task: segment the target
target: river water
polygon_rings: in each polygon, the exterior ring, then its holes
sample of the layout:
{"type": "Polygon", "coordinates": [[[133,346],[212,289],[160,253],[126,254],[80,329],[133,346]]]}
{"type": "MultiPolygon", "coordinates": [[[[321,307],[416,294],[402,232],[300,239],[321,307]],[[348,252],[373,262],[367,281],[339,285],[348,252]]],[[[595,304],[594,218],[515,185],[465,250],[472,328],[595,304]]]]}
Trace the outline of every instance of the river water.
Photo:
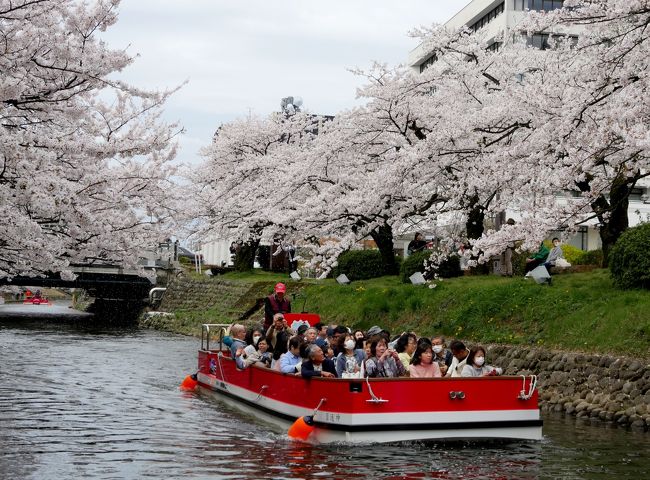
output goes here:
{"type": "Polygon", "coordinates": [[[76,323],[59,323],[55,319],[7,320],[0,305],[0,479],[30,478],[41,479],[97,478],[102,479],[171,478],[235,478],[240,479],[357,478],[412,479],[428,478],[553,479],[646,479],[650,470],[650,435],[612,427],[588,425],[572,418],[545,417],[544,440],[538,443],[517,442],[485,443],[410,443],[358,446],[315,446],[290,442],[286,436],[210,397],[180,392],[178,386],[185,374],[195,371],[198,342],[194,338],[137,329],[99,330],[86,327],[90,319],[80,317],[76,323]]]}

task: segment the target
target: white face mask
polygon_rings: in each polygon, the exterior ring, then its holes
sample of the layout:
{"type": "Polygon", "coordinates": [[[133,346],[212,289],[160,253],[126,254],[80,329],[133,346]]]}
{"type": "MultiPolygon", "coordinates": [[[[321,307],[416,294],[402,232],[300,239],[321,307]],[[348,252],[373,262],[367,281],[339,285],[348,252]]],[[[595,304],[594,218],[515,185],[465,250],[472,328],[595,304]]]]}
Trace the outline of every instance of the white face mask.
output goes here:
{"type": "Polygon", "coordinates": [[[257,345],[258,341],[260,340],[261,336],[253,336],[253,341],[254,345],[257,345]]]}
{"type": "Polygon", "coordinates": [[[354,349],[356,345],[356,343],[354,340],[350,339],[349,339],[345,341],[344,345],[346,349],[354,349]]]}
{"type": "Polygon", "coordinates": [[[432,348],[433,352],[437,354],[443,351],[443,346],[441,345],[434,345],[432,348]]]}
{"type": "Polygon", "coordinates": [[[483,357],[475,357],[474,359],[474,363],[478,366],[482,366],[484,364],[485,358],[483,357]]]}

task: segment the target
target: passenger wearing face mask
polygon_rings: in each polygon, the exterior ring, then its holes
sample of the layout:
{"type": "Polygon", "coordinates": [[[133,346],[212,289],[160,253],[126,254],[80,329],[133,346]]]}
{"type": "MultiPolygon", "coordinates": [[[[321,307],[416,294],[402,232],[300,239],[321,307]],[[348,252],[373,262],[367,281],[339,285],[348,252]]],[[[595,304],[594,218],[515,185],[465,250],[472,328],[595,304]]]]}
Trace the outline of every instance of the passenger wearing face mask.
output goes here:
{"type": "Polygon", "coordinates": [[[253,328],[248,331],[248,332],[245,340],[248,345],[251,345],[256,346],[259,340],[259,339],[263,337],[263,333],[261,329],[259,328],[253,328]]]}
{"type": "Polygon", "coordinates": [[[432,342],[432,350],[434,354],[434,360],[438,365],[443,375],[445,375],[448,369],[451,365],[453,360],[453,356],[450,350],[446,349],[445,338],[442,336],[432,337],[431,344],[432,342]]]}
{"type": "Polygon", "coordinates": [[[361,370],[363,362],[365,359],[365,353],[363,349],[357,349],[355,339],[353,335],[348,333],[339,338],[339,352],[335,363],[337,375],[340,378],[361,378],[362,374],[361,370]]]}
{"type": "Polygon", "coordinates": [[[486,353],[484,348],[480,346],[476,346],[471,352],[468,357],[466,365],[463,368],[461,376],[464,377],[475,377],[501,375],[503,369],[485,364],[486,353]]]}

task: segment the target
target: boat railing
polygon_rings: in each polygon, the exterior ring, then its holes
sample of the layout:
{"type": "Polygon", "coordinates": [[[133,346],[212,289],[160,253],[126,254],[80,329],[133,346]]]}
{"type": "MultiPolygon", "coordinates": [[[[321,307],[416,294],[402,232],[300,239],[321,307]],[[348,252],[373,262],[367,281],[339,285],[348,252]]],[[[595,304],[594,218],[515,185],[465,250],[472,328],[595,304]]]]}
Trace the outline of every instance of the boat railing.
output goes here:
{"type": "Polygon", "coordinates": [[[201,341],[201,350],[208,351],[210,350],[210,342],[213,335],[218,335],[218,341],[217,348],[213,349],[214,350],[223,351],[225,346],[223,342],[223,338],[228,335],[228,330],[232,324],[217,323],[215,324],[202,324],[201,341]]]}

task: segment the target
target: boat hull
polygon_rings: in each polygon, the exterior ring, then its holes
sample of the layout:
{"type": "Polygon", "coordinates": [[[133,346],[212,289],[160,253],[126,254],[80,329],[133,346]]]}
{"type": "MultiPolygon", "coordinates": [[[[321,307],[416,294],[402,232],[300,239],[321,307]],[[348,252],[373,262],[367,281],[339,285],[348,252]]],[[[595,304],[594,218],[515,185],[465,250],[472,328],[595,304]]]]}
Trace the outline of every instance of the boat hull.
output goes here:
{"type": "Polygon", "coordinates": [[[337,379],[315,378],[309,380],[259,367],[238,370],[233,360],[216,352],[201,351],[199,355],[199,371],[197,378],[202,391],[214,394],[261,419],[272,423],[283,429],[287,428],[299,417],[314,414],[315,428],[309,438],[309,442],[320,443],[343,442],[361,443],[448,439],[510,439],[539,440],[542,436],[542,422],[537,404],[537,392],[533,389],[530,398],[521,398],[522,389],[526,393],[531,388],[530,381],[519,377],[489,377],[464,379],[337,379]]]}

